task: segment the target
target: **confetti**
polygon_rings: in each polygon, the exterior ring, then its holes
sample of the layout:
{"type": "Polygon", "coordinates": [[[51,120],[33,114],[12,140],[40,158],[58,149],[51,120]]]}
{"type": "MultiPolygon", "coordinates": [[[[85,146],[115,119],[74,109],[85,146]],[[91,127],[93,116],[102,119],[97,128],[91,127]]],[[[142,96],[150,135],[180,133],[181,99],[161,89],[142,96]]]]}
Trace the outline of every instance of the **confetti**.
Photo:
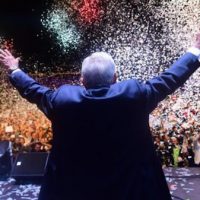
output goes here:
{"type": "Polygon", "coordinates": [[[80,33],[78,32],[77,31],[76,27],[71,21],[66,11],[61,8],[57,8],[59,9],[55,9],[48,11],[47,16],[47,18],[41,20],[44,27],[52,34],[51,36],[56,38],[56,40],[58,44],[63,50],[64,52],[69,51],[72,49],[77,48],[77,47],[80,42],[80,33]]]}

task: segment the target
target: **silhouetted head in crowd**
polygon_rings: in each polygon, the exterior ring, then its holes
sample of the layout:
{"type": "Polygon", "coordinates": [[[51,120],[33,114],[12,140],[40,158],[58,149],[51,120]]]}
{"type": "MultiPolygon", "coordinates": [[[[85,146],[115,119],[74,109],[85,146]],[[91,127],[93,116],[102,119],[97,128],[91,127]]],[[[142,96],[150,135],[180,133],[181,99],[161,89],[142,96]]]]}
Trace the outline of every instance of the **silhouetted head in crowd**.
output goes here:
{"type": "Polygon", "coordinates": [[[171,140],[173,145],[177,145],[178,143],[178,139],[175,137],[171,137],[171,140]]]}

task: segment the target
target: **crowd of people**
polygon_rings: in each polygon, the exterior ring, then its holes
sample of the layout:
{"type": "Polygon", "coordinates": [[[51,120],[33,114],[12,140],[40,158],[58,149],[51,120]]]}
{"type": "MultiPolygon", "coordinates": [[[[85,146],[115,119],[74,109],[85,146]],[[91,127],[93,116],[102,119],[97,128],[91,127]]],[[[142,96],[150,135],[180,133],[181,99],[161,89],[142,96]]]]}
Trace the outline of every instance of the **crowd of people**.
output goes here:
{"type": "MultiPolygon", "coordinates": [[[[0,99],[0,111],[0,141],[7,140],[12,141],[12,150],[14,157],[20,152],[41,152],[46,151],[48,152],[51,148],[52,135],[51,126],[50,122],[38,108],[34,105],[21,98],[17,92],[10,84],[3,75],[6,75],[3,73],[1,74],[0,99]]],[[[76,74],[56,74],[47,78],[39,76],[35,77],[39,82],[50,87],[54,89],[58,87],[64,83],[76,84],[78,83],[78,79],[76,74]]]]}
{"type": "Polygon", "coordinates": [[[168,97],[167,99],[160,103],[159,107],[152,113],[150,117],[150,121],[151,129],[157,153],[160,158],[162,162],[163,166],[179,166],[181,167],[188,166],[192,167],[200,165],[198,160],[194,158],[198,157],[197,153],[195,144],[200,142],[200,117],[199,108],[198,102],[189,102],[177,94],[168,97]]]}
{"type": "MultiPolygon", "coordinates": [[[[171,166],[178,167],[183,167],[190,166],[188,167],[200,166],[200,111],[200,105],[198,101],[192,101],[185,97],[185,93],[183,96],[179,90],[176,93],[170,96],[159,104],[158,108],[151,113],[150,118],[150,126],[157,154],[161,160],[163,167],[167,167],[171,166]]],[[[38,108],[34,105],[21,98],[15,89],[10,84],[8,81],[1,77],[0,96],[0,140],[8,140],[12,142],[13,154],[15,156],[20,152],[37,152],[50,151],[51,147],[52,136],[51,126],[50,122],[38,108]]],[[[40,76],[35,77],[39,82],[54,89],[63,84],[79,84],[79,73],[71,73],[67,74],[54,74],[48,77],[40,76]]]]}

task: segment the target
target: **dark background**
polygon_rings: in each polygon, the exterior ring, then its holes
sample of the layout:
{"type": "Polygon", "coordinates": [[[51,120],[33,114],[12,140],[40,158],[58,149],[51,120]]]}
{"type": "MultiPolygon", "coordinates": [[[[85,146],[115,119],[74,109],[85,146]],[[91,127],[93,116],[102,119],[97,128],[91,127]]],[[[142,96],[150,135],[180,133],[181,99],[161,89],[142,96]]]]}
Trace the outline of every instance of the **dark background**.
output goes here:
{"type": "Polygon", "coordinates": [[[44,11],[46,6],[51,3],[51,1],[41,0],[29,1],[31,0],[19,0],[15,1],[11,0],[0,0],[0,33],[3,37],[8,38],[13,38],[15,44],[14,45],[17,50],[21,52],[26,56],[30,55],[34,52],[38,52],[38,53],[42,52],[48,48],[48,41],[41,37],[41,32],[43,28],[41,22],[41,15],[44,11]]]}
{"type": "MultiPolygon", "coordinates": [[[[104,41],[106,41],[110,34],[112,38],[119,29],[121,31],[118,36],[122,36],[121,32],[124,34],[126,28],[129,27],[128,20],[120,22],[121,16],[126,15],[126,8],[130,14],[130,9],[134,11],[135,15],[138,15],[137,22],[146,27],[149,25],[148,33],[145,39],[144,46],[150,41],[153,51],[157,45],[158,48],[168,46],[161,41],[157,41],[161,38],[162,32],[162,20],[154,19],[154,14],[150,12],[147,5],[150,0],[101,0],[101,4],[106,12],[108,2],[115,2],[111,5],[116,5],[120,10],[114,9],[113,10],[110,15],[103,17],[101,23],[97,25],[86,26],[78,24],[76,20],[72,23],[82,31],[81,37],[82,42],[77,49],[70,49],[70,51],[66,53],[61,50],[63,50],[58,44],[54,37],[45,28],[41,23],[42,15],[45,15],[48,9],[53,5],[51,4],[62,0],[0,0],[0,36],[8,40],[13,39],[15,53],[14,56],[22,56],[22,65],[27,72],[57,72],[61,70],[67,71],[70,69],[80,69],[80,64],[85,57],[94,50],[98,49],[104,41]],[[105,30],[105,23],[112,21],[114,25],[112,30],[105,30]]],[[[115,45],[112,48],[115,49],[117,45],[123,50],[123,43],[128,44],[127,40],[123,42],[123,37],[120,37],[121,40],[117,40],[115,45]]],[[[168,63],[157,55],[159,62],[156,72],[160,70],[160,66],[168,66],[168,63]]],[[[140,36],[135,35],[134,31],[137,33],[137,28],[136,30],[132,30],[133,39],[136,39],[136,45],[143,46],[138,43],[140,36]]],[[[117,65],[127,65],[127,60],[120,57],[122,61],[118,61],[116,57],[117,65]]],[[[142,57],[133,55],[136,59],[132,65],[140,65],[137,60],[142,60],[142,57]]],[[[154,0],[154,6],[158,6],[163,1],[154,0]]],[[[168,58],[172,53],[167,52],[163,50],[168,58]]],[[[111,49],[111,45],[110,44],[106,50],[111,49]]],[[[144,67],[147,63],[143,63],[144,67]]],[[[77,19],[76,14],[74,19],[77,19]]],[[[114,51],[113,55],[115,59],[114,51]]]]}
{"type": "Polygon", "coordinates": [[[49,7],[50,9],[54,0],[0,0],[0,36],[8,40],[13,39],[15,54],[15,56],[22,56],[21,64],[21,68],[26,71],[29,72],[37,73],[38,71],[48,73],[62,71],[67,71],[75,68],[76,62],[80,63],[80,61],[86,54],[80,53],[84,49],[86,49],[87,44],[82,46],[77,50],[72,50],[66,54],[62,53],[62,51],[58,45],[48,32],[44,27],[41,22],[42,15],[45,15],[49,7]]]}

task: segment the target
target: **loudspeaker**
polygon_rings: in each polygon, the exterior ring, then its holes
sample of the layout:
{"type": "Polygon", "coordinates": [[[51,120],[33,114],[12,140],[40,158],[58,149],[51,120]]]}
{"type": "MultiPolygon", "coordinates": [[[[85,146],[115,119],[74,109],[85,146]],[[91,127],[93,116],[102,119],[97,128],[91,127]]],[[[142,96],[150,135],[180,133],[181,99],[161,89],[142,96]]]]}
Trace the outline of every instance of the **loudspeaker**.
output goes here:
{"type": "Polygon", "coordinates": [[[0,141],[0,179],[9,177],[10,175],[10,174],[12,167],[12,143],[9,141],[0,141]]]}
{"type": "Polygon", "coordinates": [[[34,181],[38,182],[42,181],[46,168],[48,160],[49,154],[50,153],[42,152],[31,152],[29,153],[19,153],[15,161],[12,169],[11,176],[13,178],[17,181],[28,181],[32,182],[34,181]]]}

